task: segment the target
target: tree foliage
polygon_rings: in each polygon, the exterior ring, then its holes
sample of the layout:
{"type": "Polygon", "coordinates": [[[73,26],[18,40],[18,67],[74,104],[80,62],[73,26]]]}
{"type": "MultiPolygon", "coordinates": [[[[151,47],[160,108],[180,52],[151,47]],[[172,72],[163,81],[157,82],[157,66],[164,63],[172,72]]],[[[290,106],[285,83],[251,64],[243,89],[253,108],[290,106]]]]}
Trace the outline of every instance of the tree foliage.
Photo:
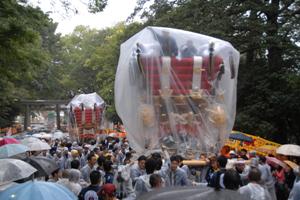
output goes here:
{"type": "Polygon", "coordinates": [[[11,0],[5,0],[0,2],[0,84],[0,108],[1,112],[0,121],[0,127],[5,126],[9,124],[15,116],[19,110],[15,103],[19,100],[17,99],[30,98],[35,95],[39,94],[33,90],[41,84],[39,80],[40,72],[51,64],[51,54],[47,51],[46,40],[49,36],[54,34],[55,27],[52,27],[52,33],[45,32],[44,37],[40,33],[51,26],[55,26],[48,16],[46,15],[39,9],[28,6],[24,6],[21,1],[11,0]]]}

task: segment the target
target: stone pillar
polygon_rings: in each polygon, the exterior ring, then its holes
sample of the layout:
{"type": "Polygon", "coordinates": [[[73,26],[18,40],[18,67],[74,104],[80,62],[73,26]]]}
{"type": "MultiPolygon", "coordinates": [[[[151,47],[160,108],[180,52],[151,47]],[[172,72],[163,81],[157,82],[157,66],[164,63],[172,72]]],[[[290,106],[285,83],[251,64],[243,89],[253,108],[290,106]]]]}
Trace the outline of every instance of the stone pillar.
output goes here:
{"type": "Polygon", "coordinates": [[[25,114],[24,121],[24,130],[25,130],[29,129],[27,128],[30,127],[30,105],[26,104],[25,114]]]}
{"type": "Polygon", "coordinates": [[[60,122],[60,105],[58,104],[56,104],[56,121],[57,129],[61,130],[59,129],[61,129],[60,122]]]}

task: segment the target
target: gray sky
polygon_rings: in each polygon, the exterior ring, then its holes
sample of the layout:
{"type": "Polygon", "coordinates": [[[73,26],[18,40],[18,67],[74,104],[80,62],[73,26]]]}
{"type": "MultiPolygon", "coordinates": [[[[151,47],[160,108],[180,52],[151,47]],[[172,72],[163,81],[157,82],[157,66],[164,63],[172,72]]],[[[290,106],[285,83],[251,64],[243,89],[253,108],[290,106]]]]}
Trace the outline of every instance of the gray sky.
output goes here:
{"type": "Polygon", "coordinates": [[[78,14],[74,14],[71,12],[67,15],[63,8],[58,0],[30,0],[31,4],[39,6],[45,12],[50,11],[49,15],[54,21],[59,23],[58,25],[57,32],[64,34],[71,33],[76,26],[81,25],[90,26],[91,28],[95,28],[100,29],[112,26],[116,24],[121,21],[125,21],[127,18],[133,11],[136,4],[136,0],[108,0],[108,4],[104,11],[100,13],[94,14],[88,13],[88,9],[87,6],[80,2],[84,0],[71,0],[72,4],[71,8],[73,7],[78,10],[78,14]]]}

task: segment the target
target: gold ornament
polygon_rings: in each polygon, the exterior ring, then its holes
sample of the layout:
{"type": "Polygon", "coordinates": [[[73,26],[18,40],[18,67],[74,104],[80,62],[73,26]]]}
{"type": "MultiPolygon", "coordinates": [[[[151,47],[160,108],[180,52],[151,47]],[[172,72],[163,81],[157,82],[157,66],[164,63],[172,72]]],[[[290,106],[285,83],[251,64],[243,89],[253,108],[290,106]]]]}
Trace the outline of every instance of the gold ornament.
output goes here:
{"type": "Polygon", "coordinates": [[[167,88],[164,88],[160,90],[159,89],[160,95],[163,99],[169,98],[172,94],[173,92],[174,91],[170,89],[166,87],[167,88]]]}
{"type": "Polygon", "coordinates": [[[225,124],[227,120],[226,119],[226,113],[224,109],[221,106],[217,105],[219,106],[215,106],[211,109],[208,109],[210,115],[209,116],[209,120],[215,125],[219,127],[220,126],[226,125],[225,124]]]}
{"type": "Polygon", "coordinates": [[[144,126],[149,127],[149,128],[154,126],[155,124],[155,114],[154,107],[152,105],[148,104],[142,104],[139,109],[141,119],[144,125],[144,126]]]}

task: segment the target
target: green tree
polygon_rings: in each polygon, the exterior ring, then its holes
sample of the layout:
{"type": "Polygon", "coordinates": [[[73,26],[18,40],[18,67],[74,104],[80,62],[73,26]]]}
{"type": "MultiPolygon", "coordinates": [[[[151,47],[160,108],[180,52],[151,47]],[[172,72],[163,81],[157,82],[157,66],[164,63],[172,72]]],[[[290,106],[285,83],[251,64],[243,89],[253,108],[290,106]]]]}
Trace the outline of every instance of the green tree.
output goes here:
{"type": "Polygon", "coordinates": [[[30,7],[23,4],[23,1],[9,0],[0,1],[0,82],[0,108],[1,112],[0,119],[0,125],[1,127],[9,125],[19,110],[17,104],[18,99],[31,98],[34,94],[36,79],[41,66],[45,66],[48,65],[51,57],[47,51],[43,47],[43,40],[39,31],[45,27],[49,26],[52,22],[40,9],[30,7]]]}

